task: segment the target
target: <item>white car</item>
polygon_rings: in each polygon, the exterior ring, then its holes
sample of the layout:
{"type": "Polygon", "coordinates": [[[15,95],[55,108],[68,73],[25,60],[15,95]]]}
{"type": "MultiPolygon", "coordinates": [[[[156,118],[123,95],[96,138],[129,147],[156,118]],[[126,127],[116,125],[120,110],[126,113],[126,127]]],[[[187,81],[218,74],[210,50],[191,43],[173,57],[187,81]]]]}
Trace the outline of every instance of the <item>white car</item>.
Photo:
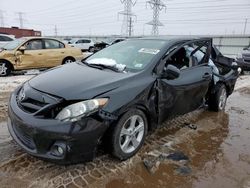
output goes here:
{"type": "Polygon", "coordinates": [[[15,39],[14,36],[10,35],[0,34],[0,49],[2,47],[9,42],[14,40],[15,39]]]}
{"type": "Polygon", "coordinates": [[[71,39],[73,40],[69,41],[69,45],[73,46],[71,47],[76,47],[81,49],[82,51],[86,51],[93,52],[94,50],[94,44],[93,40],[84,38],[81,38],[77,39],[71,39]]]}

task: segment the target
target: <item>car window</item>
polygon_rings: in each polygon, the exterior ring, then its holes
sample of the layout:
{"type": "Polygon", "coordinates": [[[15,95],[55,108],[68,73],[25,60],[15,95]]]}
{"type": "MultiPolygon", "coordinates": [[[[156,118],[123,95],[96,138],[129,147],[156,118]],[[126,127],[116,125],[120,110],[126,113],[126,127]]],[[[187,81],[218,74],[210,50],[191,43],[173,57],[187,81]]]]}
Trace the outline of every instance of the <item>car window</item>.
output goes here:
{"type": "Polygon", "coordinates": [[[92,41],[88,40],[83,40],[83,43],[90,43],[92,41]]]}
{"type": "Polygon", "coordinates": [[[4,41],[8,42],[9,41],[13,41],[13,39],[9,37],[5,36],[0,36],[0,41],[4,41]]]}
{"type": "Polygon", "coordinates": [[[45,48],[48,49],[56,49],[63,48],[66,46],[64,44],[58,41],[49,39],[45,39],[45,48]]]}
{"type": "Polygon", "coordinates": [[[43,49],[42,40],[38,39],[39,40],[31,40],[25,43],[25,46],[27,50],[39,50],[43,49]]]}
{"type": "Polygon", "coordinates": [[[76,44],[83,43],[83,41],[82,40],[78,40],[77,42],[76,40],[76,44]]]}
{"type": "MultiPolygon", "coordinates": [[[[178,49],[171,57],[167,59],[165,66],[165,67],[169,64],[173,65],[182,70],[188,68],[202,64],[208,47],[207,44],[202,45],[200,42],[196,42],[198,43],[191,43],[184,46],[178,49]]],[[[174,50],[176,49],[174,48],[173,48],[174,50]]]]}

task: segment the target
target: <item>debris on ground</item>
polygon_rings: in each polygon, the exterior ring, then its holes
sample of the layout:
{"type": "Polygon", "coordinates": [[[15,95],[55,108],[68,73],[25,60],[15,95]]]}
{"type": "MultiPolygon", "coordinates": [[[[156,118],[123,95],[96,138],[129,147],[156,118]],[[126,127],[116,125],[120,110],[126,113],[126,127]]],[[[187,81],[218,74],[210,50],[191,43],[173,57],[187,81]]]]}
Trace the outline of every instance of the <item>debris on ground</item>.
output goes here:
{"type": "Polygon", "coordinates": [[[186,166],[189,160],[189,159],[183,152],[179,151],[172,151],[172,149],[170,149],[167,151],[165,146],[160,148],[158,149],[160,150],[155,150],[151,152],[147,153],[143,160],[143,163],[147,170],[152,174],[154,174],[158,169],[160,164],[163,163],[167,163],[174,164],[178,166],[177,170],[178,174],[188,174],[191,169],[190,170],[187,168],[190,168],[186,166]]]}
{"type": "Polygon", "coordinates": [[[185,122],[183,125],[183,127],[187,127],[186,126],[189,128],[193,130],[196,130],[197,129],[197,125],[190,123],[185,122]]]}
{"type": "Polygon", "coordinates": [[[175,171],[175,172],[178,176],[179,175],[185,176],[190,174],[192,171],[190,167],[188,166],[182,166],[178,167],[175,171]]]}
{"type": "Polygon", "coordinates": [[[177,161],[185,160],[189,160],[189,158],[182,152],[179,151],[172,153],[167,156],[166,158],[170,160],[177,161]]]}

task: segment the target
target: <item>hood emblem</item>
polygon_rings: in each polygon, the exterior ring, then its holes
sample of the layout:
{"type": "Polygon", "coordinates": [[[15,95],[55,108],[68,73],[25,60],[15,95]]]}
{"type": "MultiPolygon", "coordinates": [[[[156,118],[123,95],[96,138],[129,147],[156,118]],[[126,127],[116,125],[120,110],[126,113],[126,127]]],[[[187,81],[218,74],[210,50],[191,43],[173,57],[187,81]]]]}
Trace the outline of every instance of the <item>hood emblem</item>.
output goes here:
{"type": "Polygon", "coordinates": [[[18,101],[21,102],[25,99],[26,95],[25,94],[24,89],[22,89],[19,94],[18,97],[18,101]]]}

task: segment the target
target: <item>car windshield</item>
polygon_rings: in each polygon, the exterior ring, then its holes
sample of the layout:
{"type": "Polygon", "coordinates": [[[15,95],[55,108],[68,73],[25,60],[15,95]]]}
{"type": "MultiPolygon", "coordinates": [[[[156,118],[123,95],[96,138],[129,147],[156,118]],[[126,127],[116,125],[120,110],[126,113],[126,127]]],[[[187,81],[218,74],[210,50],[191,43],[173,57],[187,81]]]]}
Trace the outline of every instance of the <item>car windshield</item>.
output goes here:
{"type": "Polygon", "coordinates": [[[21,38],[14,40],[10,42],[3,46],[3,49],[8,50],[14,50],[15,49],[27,39],[24,38],[21,38]]]}
{"type": "Polygon", "coordinates": [[[134,72],[139,71],[145,68],[160,51],[162,48],[166,43],[166,41],[156,40],[127,40],[129,41],[124,41],[113,45],[100,51],[86,59],[85,61],[89,64],[93,64],[97,65],[98,64],[110,66],[115,66],[121,68],[126,68],[126,70],[134,72]]]}

